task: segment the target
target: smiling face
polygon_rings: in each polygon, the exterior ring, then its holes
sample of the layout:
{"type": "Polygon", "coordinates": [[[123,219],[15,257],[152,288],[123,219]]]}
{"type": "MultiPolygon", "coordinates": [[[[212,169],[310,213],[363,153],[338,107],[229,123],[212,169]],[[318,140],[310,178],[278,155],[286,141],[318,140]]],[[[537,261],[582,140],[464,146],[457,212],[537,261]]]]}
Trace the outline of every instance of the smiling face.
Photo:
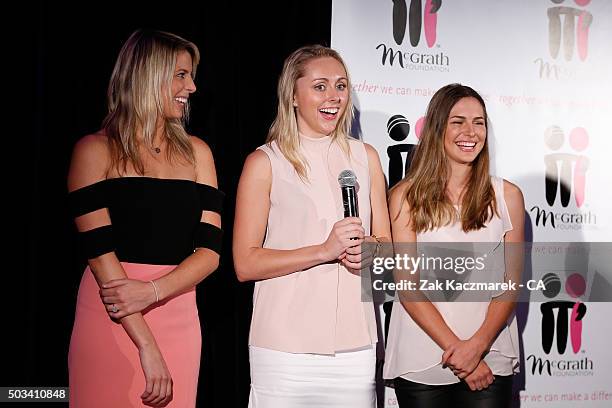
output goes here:
{"type": "Polygon", "coordinates": [[[444,139],[444,148],[448,162],[462,164],[471,164],[482,150],[484,148],[487,134],[486,121],[483,107],[477,99],[473,97],[463,97],[452,107],[447,121],[444,139]]]}
{"type": "Polygon", "coordinates": [[[175,71],[174,71],[170,90],[171,94],[171,101],[164,106],[164,114],[166,118],[173,119],[179,119],[184,116],[186,104],[191,93],[195,92],[196,88],[193,80],[192,73],[193,66],[191,54],[184,49],[177,54],[175,71]]]}
{"type": "Polygon", "coordinates": [[[298,129],[300,133],[308,137],[318,138],[330,135],[335,130],[339,120],[346,108],[349,92],[347,74],[342,64],[333,57],[321,57],[309,61],[304,68],[304,75],[297,80],[295,86],[293,104],[295,109],[298,129]]]}

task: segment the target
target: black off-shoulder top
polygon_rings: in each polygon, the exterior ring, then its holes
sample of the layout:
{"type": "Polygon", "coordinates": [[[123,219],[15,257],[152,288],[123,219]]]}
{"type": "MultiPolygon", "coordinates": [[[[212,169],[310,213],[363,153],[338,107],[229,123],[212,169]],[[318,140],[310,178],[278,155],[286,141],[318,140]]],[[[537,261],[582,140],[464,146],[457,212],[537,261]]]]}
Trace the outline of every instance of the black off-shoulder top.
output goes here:
{"type": "Polygon", "coordinates": [[[99,227],[79,234],[80,245],[85,255],[89,259],[114,251],[120,261],[164,265],[176,265],[200,247],[208,248],[220,253],[222,233],[221,229],[211,224],[200,222],[202,211],[212,211],[221,214],[224,195],[221,191],[211,186],[181,179],[163,179],[147,177],[123,177],[104,180],[69,193],[69,202],[72,215],[76,217],[104,208],[108,209],[112,225],[99,227]]]}

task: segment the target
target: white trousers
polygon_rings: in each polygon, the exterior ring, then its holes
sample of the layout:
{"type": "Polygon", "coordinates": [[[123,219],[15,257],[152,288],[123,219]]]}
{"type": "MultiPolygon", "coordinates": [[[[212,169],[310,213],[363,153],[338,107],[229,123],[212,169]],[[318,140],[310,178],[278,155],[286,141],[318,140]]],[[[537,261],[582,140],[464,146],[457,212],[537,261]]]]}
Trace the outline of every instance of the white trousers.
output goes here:
{"type": "Polygon", "coordinates": [[[318,407],[333,408],[376,408],[375,377],[376,352],[373,346],[363,350],[337,353],[333,355],[307,354],[290,353],[249,346],[251,378],[251,388],[248,408],[314,408],[318,407]]]}

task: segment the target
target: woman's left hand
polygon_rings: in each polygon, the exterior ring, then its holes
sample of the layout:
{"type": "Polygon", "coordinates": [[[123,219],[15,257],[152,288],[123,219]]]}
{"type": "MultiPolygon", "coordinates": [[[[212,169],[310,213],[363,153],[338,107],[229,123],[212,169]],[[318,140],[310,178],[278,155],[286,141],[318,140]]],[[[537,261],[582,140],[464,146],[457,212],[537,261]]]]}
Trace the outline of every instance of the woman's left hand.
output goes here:
{"type": "Polygon", "coordinates": [[[474,371],[464,378],[465,383],[469,386],[470,390],[475,391],[480,391],[487,388],[494,382],[495,378],[491,370],[487,364],[482,360],[478,365],[474,371]]]}
{"type": "Polygon", "coordinates": [[[461,340],[448,347],[444,352],[442,358],[442,365],[450,368],[457,377],[463,379],[473,372],[478,365],[487,349],[485,343],[474,337],[467,340],[461,340]]]}
{"type": "Polygon", "coordinates": [[[139,312],[145,309],[156,301],[156,296],[154,288],[151,283],[133,279],[119,279],[112,280],[103,284],[99,292],[102,300],[110,317],[117,319],[139,312]]]}

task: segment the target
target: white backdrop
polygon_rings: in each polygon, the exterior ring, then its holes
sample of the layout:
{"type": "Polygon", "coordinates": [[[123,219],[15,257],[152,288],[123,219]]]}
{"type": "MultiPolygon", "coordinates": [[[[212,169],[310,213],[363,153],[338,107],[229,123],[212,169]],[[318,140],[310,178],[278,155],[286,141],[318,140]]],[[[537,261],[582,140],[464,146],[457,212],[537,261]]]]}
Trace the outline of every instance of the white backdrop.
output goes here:
{"type": "MultiPolygon", "coordinates": [[[[518,0],[502,1],[480,0],[333,0],[332,46],[340,52],[349,66],[361,138],[377,149],[391,183],[397,181],[397,173],[389,174],[389,155],[394,156],[392,167],[400,169],[411,144],[416,144],[422,116],[433,93],[447,83],[459,82],[474,88],[485,98],[490,118],[489,134],[494,173],[515,183],[522,189],[530,224],[527,238],[537,242],[612,241],[611,209],[612,193],[612,129],[607,123],[612,117],[612,0],[518,0]],[[568,187],[562,190],[559,179],[568,187]],[[547,170],[550,182],[545,186],[547,170]]],[[[612,407],[612,357],[603,339],[612,331],[611,304],[586,302],[587,311],[583,319],[580,348],[575,353],[571,345],[561,354],[554,345],[548,355],[543,349],[540,304],[522,305],[519,309],[524,367],[517,379],[516,403],[524,407],[612,407]],[[535,364],[538,360],[543,366],[542,374],[535,364]]],[[[386,388],[385,406],[397,405],[391,388],[386,388]]],[[[560,274],[562,283],[568,278],[560,274]]]]}

